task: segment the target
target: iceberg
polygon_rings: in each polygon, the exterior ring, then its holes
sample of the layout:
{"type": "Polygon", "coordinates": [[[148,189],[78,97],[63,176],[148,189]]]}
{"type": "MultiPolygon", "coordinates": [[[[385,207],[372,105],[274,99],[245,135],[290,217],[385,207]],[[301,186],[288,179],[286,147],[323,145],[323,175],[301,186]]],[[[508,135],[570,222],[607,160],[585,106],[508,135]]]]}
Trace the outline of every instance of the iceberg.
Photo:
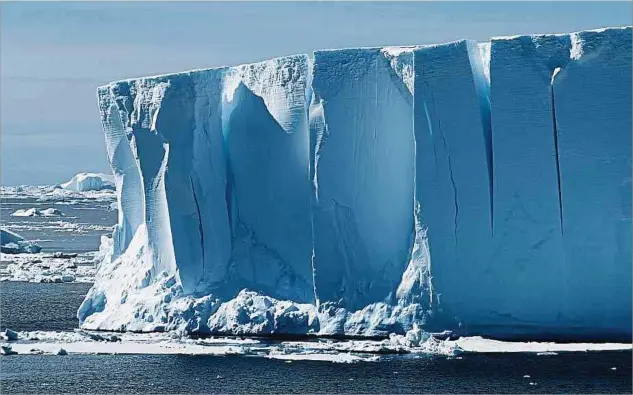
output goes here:
{"type": "Polygon", "coordinates": [[[150,332],[174,330],[202,334],[286,336],[290,335],[386,337],[448,330],[460,335],[547,340],[551,338],[578,339],[631,338],[631,90],[631,27],[563,34],[492,38],[488,44],[465,40],[437,45],[326,50],[277,58],[257,63],[112,82],[98,89],[98,100],[117,197],[118,222],[111,238],[103,237],[95,283],[77,314],[83,329],[150,332]]]}
{"type": "Polygon", "coordinates": [[[78,192],[109,190],[114,189],[114,185],[112,181],[112,176],[100,173],[78,173],[65,183],[59,184],[62,188],[73,191],[78,192]]]}
{"type": "Polygon", "coordinates": [[[0,251],[4,254],[17,254],[26,253],[31,254],[38,253],[42,250],[40,246],[30,241],[26,240],[21,236],[4,228],[0,230],[0,251]]]}

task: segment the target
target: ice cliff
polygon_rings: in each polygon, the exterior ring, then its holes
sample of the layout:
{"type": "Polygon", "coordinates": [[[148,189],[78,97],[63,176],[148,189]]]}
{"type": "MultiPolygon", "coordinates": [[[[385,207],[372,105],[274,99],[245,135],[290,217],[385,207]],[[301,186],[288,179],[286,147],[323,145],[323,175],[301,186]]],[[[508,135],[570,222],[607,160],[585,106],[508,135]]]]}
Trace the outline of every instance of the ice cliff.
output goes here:
{"type": "Polygon", "coordinates": [[[112,238],[103,241],[96,281],[77,314],[83,328],[144,331],[177,329],[189,332],[243,334],[300,334],[382,336],[417,328],[502,337],[628,338],[631,334],[631,27],[566,34],[495,38],[483,45],[467,40],[440,45],[316,51],[313,56],[295,55],[252,64],[114,82],[98,89],[99,106],[118,197],[119,220],[112,238]]]}

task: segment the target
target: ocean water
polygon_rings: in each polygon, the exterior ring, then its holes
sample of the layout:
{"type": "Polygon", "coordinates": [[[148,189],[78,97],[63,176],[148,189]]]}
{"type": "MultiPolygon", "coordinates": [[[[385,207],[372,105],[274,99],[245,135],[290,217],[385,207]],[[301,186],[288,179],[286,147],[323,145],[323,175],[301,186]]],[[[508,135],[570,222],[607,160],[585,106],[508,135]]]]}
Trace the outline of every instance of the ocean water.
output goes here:
{"type": "Polygon", "coordinates": [[[12,198],[2,197],[0,201],[0,221],[3,227],[15,232],[27,239],[35,242],[42,247],[42,252],[56,252],[79,253],[97,250],[99,246],[101,234],[111,234],[112,226],[116,224],[117,218],[117,212],[109,209],[110,201],[75,200],[71,203],[54,201],[40,201],[34,198],[12,198]],[[53,207],[59,210],[65,215],[61,217],[15,217],[10,215],[19,209],[37,208],[41,210],[53,207]]]}
{"type": "MultiPolygon", "coordinates": [[[[378,362],[364,362],[345,364],[317,361],[284,361],[255,357],[183,355],[23,355],[0,357],[0,394],[23,393],[295,393],[632,393],[632,352],[613,352],[561,353],[556,355],[518,354],[466,354],[458,358],[442,356],[401,356],[387,357],[378,362]]],[[[3,199],[0,215],[3,224],[28,238],[37,240],[46,252],[83,252],[97,250],[101,234],[108,233],[116,220],[116,212],[108,210],[109,202],[79,202],[68,205],[56,205],[51,202],[39,202],[34,199],[3,199]],[[60,218],[19,218],[10,216],[17,208],[60,208],[67,216],[60,218]]],[[[0,327],[16,330],[71,331],[77,327],[76,311],[92,284],[56,284],[0,282],[0,327]]]]}
{"type": "Polygon", "coordinates": [[[55,331],[72,330],[78,327],[77,310],[92,284],[86,283],[38,283],[16,282],[1,282],[0,287],[0,329],[8,328],[18,331],[33,331],[38,330],[55,331]]]}

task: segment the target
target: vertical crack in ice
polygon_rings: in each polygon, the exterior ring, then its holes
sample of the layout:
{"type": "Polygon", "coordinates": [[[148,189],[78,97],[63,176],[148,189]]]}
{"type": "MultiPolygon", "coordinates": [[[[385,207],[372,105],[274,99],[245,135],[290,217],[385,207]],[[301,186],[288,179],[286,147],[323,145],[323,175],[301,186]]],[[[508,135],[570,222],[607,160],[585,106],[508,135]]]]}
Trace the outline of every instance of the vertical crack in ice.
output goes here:
{"type": "Polygon", "coordinates": [[[491,110],[490,101],[490,55],[491,43],[485,43],[475,44],[474,48],[468,46],[469,59],[479,106],[484,140],[487,164],[489,194],[490,226],[490,234],[493,235],[494,213],[494,201],[493,197],[494,191],[494,182],[493,159],[491,110]]]}
{"type": "Polygon", "coordinates": [[[458,240],[457,233],[459,212],[459,208],[457,196],[457,188],[453,173],[452,163],[451,158],[450,152],[448,147],[444,136],[441,130],[441,124],[438,119],[438,128],[440,133],[444,148],[446,152],[448,165],[449,177],[452,186],[455,212],[454,217],[454,235],[456,247],[456,251],[458,248],[458,240]]]}
{"type": "Polygon", "coordinates": [[[558,197],[559,209],[559,217],[561,229],[561,234],[565,233],[564,232],[563,223],[563,208],[562,197],[561,174],[559,153],[558,132],[556,116],[555,100],[554,87],[554,80],[557,75],[561,70],[560,66],[554,69],[552,74],[550,86],[551,104],[553,127],[553,136],[554,140],[555,156],[557,176],[558,197]]]}
{"type": "Polygon", "coordinates": [[[205,273],[205,251],[204,234],[202,218],[200,207],[195,190],[194,180],[190,175],[190,180],[192,191],[193,197],[197,212],[198,219],[198,223],[200,238],[200,242],[202,257],[202,273],[205,273]]]}

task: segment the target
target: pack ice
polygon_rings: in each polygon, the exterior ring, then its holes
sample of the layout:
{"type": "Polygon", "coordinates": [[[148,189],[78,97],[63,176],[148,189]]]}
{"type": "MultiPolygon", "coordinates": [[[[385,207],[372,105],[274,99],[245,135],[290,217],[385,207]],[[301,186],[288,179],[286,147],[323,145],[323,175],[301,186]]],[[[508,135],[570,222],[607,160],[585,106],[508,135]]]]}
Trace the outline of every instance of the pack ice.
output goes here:
{"type": "Polygon", "coordinates": [[[292,334],[384,336],[417,328],[507,338],[627,338],[631,337],[631,27],[563,34],[496,38],[482,44],[467,40],[440,45],[315,51],[312,55],[287,56],[258,63],[113,82],[98,89],[99,106],[118,198],[118,223],[111,238],[103,238],[96,281],[79,310],[81,326],[88,329],[148,331],[177,330],[207,334],[292,334]]]}

